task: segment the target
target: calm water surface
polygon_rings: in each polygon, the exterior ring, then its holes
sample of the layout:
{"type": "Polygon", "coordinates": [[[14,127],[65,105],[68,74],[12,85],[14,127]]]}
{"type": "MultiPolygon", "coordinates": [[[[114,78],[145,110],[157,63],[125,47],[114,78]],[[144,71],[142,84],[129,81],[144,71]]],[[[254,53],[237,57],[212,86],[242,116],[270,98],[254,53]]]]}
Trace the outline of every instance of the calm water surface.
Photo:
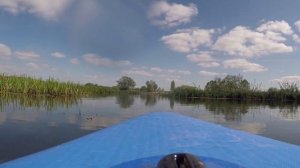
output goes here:
{"type": "Polygon", "coordinates": [[[297,104],[270,104],[259,102],[246,102],[219,100],[177,100],[148,95],[135,96],[131,95],[123,95],[106,97],[74,99],[58,98],[30,97],[23,97],[11,95],[0,97],[0,163],[48,148],[82,136],[120,122],[149,112],[164,111],[176,112],[185,115],[245,131],[286,142],[300,145],[300,113],[297,104]]]}

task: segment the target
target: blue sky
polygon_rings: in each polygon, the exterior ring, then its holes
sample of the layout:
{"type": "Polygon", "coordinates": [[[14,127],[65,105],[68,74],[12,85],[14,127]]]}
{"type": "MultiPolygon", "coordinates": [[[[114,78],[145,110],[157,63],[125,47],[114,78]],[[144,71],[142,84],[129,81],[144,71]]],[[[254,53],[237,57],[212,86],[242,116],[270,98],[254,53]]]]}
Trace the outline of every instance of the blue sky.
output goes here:
{"type": "Polygon", "coordinates": [[[136,82],[138,86],[144,85],[147,80],[155,80],[159,86],[168,90],[171,80],[175,80],[176,86],[185,84],[199,86],[203,88],[208,81],[218,77],[223,77],[228,74],[234,75],[241,74],[253,84],[265,88],[278,85],[280,81],[298,82],[300,78],[299,57],[300,33],[300,16],[299,11],[300,1],[296,0],[283,1],[275,0],[229,0],[225,1],[215,0],[168,1],[160,0],[143,1],[139,0],[53,0],[46,1],[33,0],[0,0],[0,72],[10,74],[24,74],[36,77],[48,78],[49,76],[65,81],[69,80],[82,83],[92,82],[102,85],[116,85],[116,81],[123,75],[132,77],[136,82]]]}

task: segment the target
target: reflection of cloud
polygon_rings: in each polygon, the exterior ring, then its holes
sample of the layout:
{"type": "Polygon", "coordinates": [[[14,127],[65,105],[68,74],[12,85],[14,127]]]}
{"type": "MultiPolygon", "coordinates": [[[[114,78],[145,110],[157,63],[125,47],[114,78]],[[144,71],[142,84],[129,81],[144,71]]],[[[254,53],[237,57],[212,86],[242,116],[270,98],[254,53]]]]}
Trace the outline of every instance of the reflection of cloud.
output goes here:
{"type": "Polygon", "coordinates": [[[84,130],[97,130],[97,129],[106,127],[119,122],[119,119],[115,118],[110,118],[96,117],[92,117],[90,118],[84,119],[80,125],[80,128],[84,130]]]}
{"type": "Polygon", "coordinates": [[[0,125],[4,124],[6,121],[6,115],[4,113],[0,113],[0,125]]]}
{"type": "Polygon", "coordinates": [[[18,112],[14,112],[16,113],[12,113],[12,114],[9,118],[12,120],[27,122],[33,122],[37,120],[40,114],[35,112],[33,113],[28,113],[18,112]]]}
{"type": "Polygon", "coordinates": [[[233,127],[237,129],[249,132],[255,134],[260,134],[263,130],[264,129],[266,128],[266,124],[260,123],[241,123],[241,125],[234,125],[233,127]]]}

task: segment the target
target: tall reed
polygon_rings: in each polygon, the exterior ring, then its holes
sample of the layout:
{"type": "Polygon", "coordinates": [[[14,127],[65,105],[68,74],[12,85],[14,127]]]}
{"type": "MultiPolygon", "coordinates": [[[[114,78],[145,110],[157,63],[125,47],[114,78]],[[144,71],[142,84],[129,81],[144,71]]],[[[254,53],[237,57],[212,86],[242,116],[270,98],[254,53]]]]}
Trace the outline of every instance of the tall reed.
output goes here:
{"type": "Polygon", "coordinates": [[[59,81],[53,78],[50,78],[46,80],[34,78],[27,76],[23,75],[23,76],[10,75],[0,74],[0,94],[14,93],[32,95],[37,95],[60,96],[85,96],[103,94],[109,94],[113,93],[118,90],[113,87],[108,87],[100,86],[93,84],[92,86],[88,84],[84,85],[77,83],[69,82],[71,81],[65,82],[59,81]]]}

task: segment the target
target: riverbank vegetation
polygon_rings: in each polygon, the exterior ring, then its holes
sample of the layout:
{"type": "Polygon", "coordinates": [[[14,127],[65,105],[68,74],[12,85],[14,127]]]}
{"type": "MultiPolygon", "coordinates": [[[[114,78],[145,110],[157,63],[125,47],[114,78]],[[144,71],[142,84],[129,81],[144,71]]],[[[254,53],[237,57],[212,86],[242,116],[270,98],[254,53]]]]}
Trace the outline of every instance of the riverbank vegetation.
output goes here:
{"type": "Polygon", "coordinates": [[[137,88],[134,79],[126,76],[121,77],[116,83],[116,86],[102,86],[91,83],[82,84],[71,82],[63,82],[53,78],[41,79],[25,76],[8,75],[2,74],[0,77],[0,94],[11,94],[9,93],[28,95],[43,95],[55,97],[57,96],[72,97],[95,96],[99,96],[117,94],[157,94],[165,96],[170,96],[178,98],[206,98],[229,99],[245,99],[264,100],[287,101],[295,101],[300,102],[300,93],[298,85],[295,83],[283,82],[279,83],[279,88],[270,88],[266,90],[262,90],[260,87],[251,85],[246,79],[239,75],[228,75],[223,78],[216,78],[206,83],[205,87],[203,88],[192,86],[184,85],[176,87],[174,81],[171,82],[170,91],[164,91],[164,89],[160,88],[154,80],[150,80],[146,81],[144,86],[137,88]]]}
{"type": "Polygon", "coordinates": [[[113,87],[107,87],[89,83],[83,85],[81,84],[70,82],[64,82],[57,80],[53,78],[50,78],[46,80],[34,78],[26,76],[17,76],[13,75],[13,76],[2,74],[0,77],[0,94],[7,94],[12,93],[17,94],[36,95],[59,96],[67,96],[71,97],[76,96],[91,96],[96,95],[111,94],[117,92],[119,88],[113,87]]]}
{"type": "MultiPolygon", "coordinates": [[[[270,88],[266,90],[262,90],[257,86],[253,86],[245,79],[239,75],[228,75],[223,78],[216,78],[208,82],[203,89],[192,86],[180,86],[175,88],[171,93],[173,96],[181,98],[207,98],[230,99],[247,99],[264,100],[287,101],[300,101],[300,94],[298,86],[296,83],[286,82],[279,82],[279,88],[270,88]]],[[[175,84],[171,84],[171,89],[173,86],[175,84]]]]}

